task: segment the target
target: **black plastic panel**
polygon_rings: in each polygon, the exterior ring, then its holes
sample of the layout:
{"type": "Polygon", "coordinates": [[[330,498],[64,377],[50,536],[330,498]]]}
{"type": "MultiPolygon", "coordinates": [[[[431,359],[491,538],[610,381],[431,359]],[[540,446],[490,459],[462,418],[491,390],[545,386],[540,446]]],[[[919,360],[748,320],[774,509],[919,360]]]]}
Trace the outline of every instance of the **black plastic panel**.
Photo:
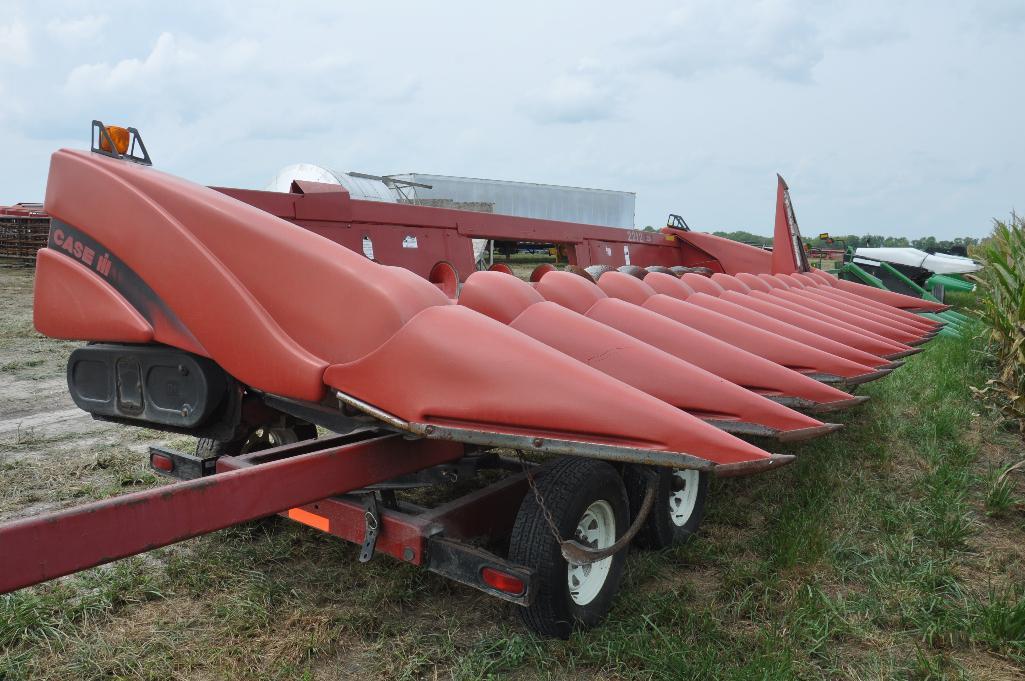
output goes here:
{"type": "Polygon", "coordinates": [[[180,428],[191,429],[203,425],[225,400],[230,380],[221,368],[208,359],[163,346],[95,344],[74,350],[69,360],[67,375],[71,397],[80,408],[99,417],[127,419],[180,428]]]}

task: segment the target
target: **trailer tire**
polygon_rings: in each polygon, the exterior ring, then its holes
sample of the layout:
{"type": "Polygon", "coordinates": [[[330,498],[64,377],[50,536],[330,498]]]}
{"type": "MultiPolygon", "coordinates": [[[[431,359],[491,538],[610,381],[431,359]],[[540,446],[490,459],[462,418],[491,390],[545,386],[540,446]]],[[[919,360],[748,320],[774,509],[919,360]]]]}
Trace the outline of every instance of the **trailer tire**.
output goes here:
{"type": "MultiPolygon", "coordinates": [[[[575,627],[589,628],[599,624],[609,611],[620,584],[627,554],[624,550],[606,559],[572,572],[534,494],[528,491],[519,509],[511,535],[509,556],[512,561],[534,569],[537,574],[537,587],[530,605],[519,610],[521,618],[528,628],[543,636],[567,639],[575,627]],[[575,580],[576,588],[571,594],[570,579],[575,580]]],[[[592,527],[598,547],[609,546],[625,532],[630,523],[629,503],[623,482],[616,470],[606,462],[564,456],[545,466],[536,483],[539,492],[562,539],[577,538],[582,527],[592,527]]]]}
{"type": "MultiPolygon", "coordinates": [[[[636,545],[643,548],[657,550],[685,543],[694,536],[704,517],[709,485],[709,474],[705,472],[659,468],[659,484],[654,505],[647,520],[634,540],[636,545]]],[[[646,481],[638,466],[628,466],[623,475],[629,497],[632,517],[637,513],[642,503],[646,489],[646,481]]]]}
{"type": "Polygon", "coordinates": [[[298,442],[317,438],[318,434],[316,426],[312,424],[295,421],[291,421],[282,426],[273,426],[273,435],[266,434],[269,426],[260,426],[252,429],[240,437],[232,440],[222,441],[209,438],[198,438],[195,455],[202,458],[215,458],[221,456],[233,456],[269,448],[278,444],[287,444],[291,442],[298,442]],[[262,435],[259,431],[265,431],[262,435]]]}

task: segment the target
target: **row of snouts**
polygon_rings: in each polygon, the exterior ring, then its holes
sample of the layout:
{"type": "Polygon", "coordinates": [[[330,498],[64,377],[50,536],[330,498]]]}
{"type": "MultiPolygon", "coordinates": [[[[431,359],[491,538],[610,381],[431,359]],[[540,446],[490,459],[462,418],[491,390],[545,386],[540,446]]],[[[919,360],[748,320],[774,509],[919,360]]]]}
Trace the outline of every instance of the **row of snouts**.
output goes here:
{"type": "Polygon", "coordinates": [[[548,265],[536,269],[531,283],[519,280],[502,266],[472,274],[462,286],[457,303],[503,323],[614,378],[733,434],[773,437],[783,441],[803,440],[836,431],[840,426],[812,416],[861,404],[869,398],[849,393],[853,386],[883,377],[903,364],[901,358],[920,351],[919,345],[938,333],[938,325],[922,317],[836,289],[825,275],[728,275],[701,268],[573,266],[562,272],[548,265]]]}

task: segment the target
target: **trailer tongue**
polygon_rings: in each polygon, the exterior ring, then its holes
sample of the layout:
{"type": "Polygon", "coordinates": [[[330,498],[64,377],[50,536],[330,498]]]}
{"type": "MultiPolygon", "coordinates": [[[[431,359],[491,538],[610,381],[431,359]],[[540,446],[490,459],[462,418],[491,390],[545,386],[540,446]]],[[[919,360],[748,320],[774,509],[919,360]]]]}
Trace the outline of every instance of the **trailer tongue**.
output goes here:
{"type": "MultiPolygon", "coordinates": [[[[217,463],[219,473],[0,525],[0,594],[255,519],[285,511],[427,467],[460,459],[463,449],[452,443],[422,441],[410,442],[397,435],[366,432],[295,445],[268,453],[279,456],[259,465],[247,465],[245,457],[222,457],[217,463]]],[[[422,560],[419,551],[410,562],[422,560]]]]}

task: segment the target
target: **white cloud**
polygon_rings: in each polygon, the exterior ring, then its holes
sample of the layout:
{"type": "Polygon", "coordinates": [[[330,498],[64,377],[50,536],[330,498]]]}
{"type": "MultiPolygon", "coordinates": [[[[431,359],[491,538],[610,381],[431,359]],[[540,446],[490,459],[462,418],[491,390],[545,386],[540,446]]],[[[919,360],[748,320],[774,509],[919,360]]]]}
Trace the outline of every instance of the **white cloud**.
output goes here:
{"type": "Polygon", "coordinates": [[[108,16],[88,15],[71,19],[53,19],[46,23],[46,31],[55,39],[63,43],[80,43],[97,37],[108,24],[108,16]]]}
{"type": "Polygon", "coordinates": [[[189,69],[199,65],[196,55],[176,44],[174,36],[169,33],[162,33],[158,38],[152,50],[144,59],[132,58],[120,60],[112,66],[107,63],[84,64],[74,68],[68,75],[66,87],[69,94],[76,96],[94,92],[131,91],[141,87],[145,87],[157,81],[170,70],[177,68],[189,69]]]}
{"type": "Polygon", "coordinates": [[[479,3],[468,0],[406,4],[399,12],[389,5],[309,0],[298,13],[290,5],[263,0],[240,6],[225,0],[181,0],[172,4],[111,0],[85,14],[76,0],[6,0],[0,31],[0,112],[10,164],[0,165],[0,204],[42,196],[47,155],[60,145],[86,146],[91,119],[140,128],[157,167],[199,182],[258,187],[279,167],[296,161],[385,174],[412,170],[622,189],[638,192],[637,222],[657,225],[669,211],[683,213],[695,227],[771,230],[775,171],[789,178],[804,229],[948,235],[987,230],[990,216],[1003,214],[1025,185],[1025,138],[1018,133],[1024,95],[1014,88],[1025,67],[1016,57],[1025,38],[1019,3],[975,7],[867,0],[854,4],[782,0],[594,1],[584,13],[572,2],[479,3]]]}
{"type": "Polygon", "coordinates": [[[675,10],[646,36],[636,36],[631,42],[642,44],[642,62],[679,77],[687,78],[733,70],[743,70],[776,80],[806,83],[812,79],[814,69],[827,57],[831,50],[842,49],[862,50],[889,43],[904,37],[905,33],[888,20],[890,9],[884,6],[869,13],[852,11],[842,6],[824,6],[803,0],[756,0],[752,2],[728,2],[712,0],[697,0],[675,10]]]}
{"type": "Polygon", "coordinates": [[[573,71],[559,75],[552,79],[545,90],[539,94],[529,108],[531,115],[541,123],[579,123],[606,119],[614,116],[618,102],[618,98],[611,77],[593,64],[583,63],[573,71]]]}
{"type": "Polygon", "coordinates": [[[717,2],[713,0],[698,0],[672,12],[665,21],[643,40],[646,47],[642,50],[647,62],[677,76],[690,77],[726,69],[742,68],[783,80],[805,81],[810,78],[811,70],[823,57],[822,35],[809,19],[807,11],[797,3],[786,0],[762,0],[752,3],[717,2]]]}
{"type": "Polygon", "coordinates": [[[983,30],[992,29],[1003,31],[1013,32],[1021,28],[1025,21],[1025,5],[1019,0],[988,0],[984,2],[977,3],[972,7],[976,18],[983,30]]]}
{"type": "Polygon", "coordinates": [[[0,25],[0,63],[7,62],[16,65],[23,65],[28,64],[31,52],[30,48],[29,31],[21,21],[5,25],[0,25]]]}

